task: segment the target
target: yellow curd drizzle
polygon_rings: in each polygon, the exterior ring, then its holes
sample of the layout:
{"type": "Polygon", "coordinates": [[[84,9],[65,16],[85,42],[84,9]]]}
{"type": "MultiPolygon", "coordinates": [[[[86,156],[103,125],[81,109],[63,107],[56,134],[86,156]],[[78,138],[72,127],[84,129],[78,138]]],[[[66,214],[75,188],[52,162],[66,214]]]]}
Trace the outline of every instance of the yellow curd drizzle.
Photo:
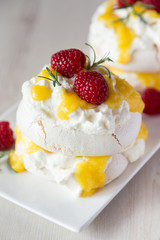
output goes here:
{"type": "Polygon", "coordinates": [[[105,183],[106,179],[106,176],[104,172],[107,165],[107,161],[109,160],[110,156],[99,156],[97,157],[85,157],[85,159],[84,161],[82,157],[78,157],[78,158],[82,158],[82,161],[78,162],[76,166],[74,176],[76,180],[80,185],[82,189],[82,191],[81,196],[84,197],[90,196],[94,194],[97,189],[103,187],[105,183]]]}
{"type": "MultiPolygon", "coordinates": [[[[150,9],[145,8],[143,5],[139,5],[139,2],[133,6],[133,8],[136,13],[141,13],[139,14],[143,13],[142,15],[142,17],[144,13],[144,15],[148,14],[150,18],[155,19],[160,18],[160,12],[159,14],[156,10],[150,9]]],[[[132,17],[139,17],[134,14],[132,14],[132,17]]]]}
{"type": "MultiPolygon", "coordinates": [[[[36,82],[40,82],[38,81],[43,80],[50,81],[48,80],[43,78],[43,77],[50,78],[50,75],[49,75],[47,70],[45,69],[44,69],[40,71],[38,75],[38,76],[42,76],[42,78],[38,77],[36,78],[36,82]]],[[[50,68],[49,68],[50,70],[52,69],[50,68]]]]}
{"type": "Polygon", "coordinates": [[[49,88],[45,86],[35,85],[33,85],[31,89],[31,95],[33,99],[33,100],[38,101],[42,101],[47,100],[50,96],[52,92],[53,91],[49,88]]]}
{"type": "MultiPolygon", "coordinates": [[[[23,157],[24,157],[23,155],[19,155],[14,152],[16,151],[12,151],[9,157],[9,164],[12,169],[17,172],[21,172],[25,171],[25,169],[23,163],[23,157]]],[[[16,145],[17,145],[22,141],[23,137],[22,133],[21,132],[17,126],[15,127],[16,141],[16,145]]]]}
{"type": "MultiPolygon", "coordinates": [[[[41,150],[46,152],[47,153],[52,153],[40,147],[36,144],[23,135],[17,125],[15,129],[16,139],[16,146],[21,142],[23,142],[24,146],[24,153],[27,154],[32,154],[36,152],[41,150]]],[[[25,169],[23,163],[23,157],[25,156],[21,155],[15,154],[14,150],[10,155],[9,159],[9,163],[11,167],[14,171],[19,172],[25,171],[25,169]]]]}
{"type": "Polygon", "coordinates": [[[25,147],[25,153],[27,154],[31,154],[41,150],[46,152],[48,153],[52,153],[42,148],[29,139],[25,136],[24,136],[18,127],[17,125],[15,129],[16,139],[16,144],[18,144],[21,140],[24,143],[25,147]]]}
{"type": "MultiPolygon", "coordinates": [[[[45,86],[35,85],[33,85],[31,91],[31,95],[33,99],[33,100],[38,101],[43,101],[48,99],[52,93],[52,90],[49,88],[45,86]]],[[[44,70],[41,70],[39,74],[38,74],[36,78],[36,82],[37,84],[40,80],[44,80],[49,82],[49,80],[45,78],[50,78],[51,80],[51,77],[48,72],[47,69],[42,69],[44,70]],[[40,76],[42,77],[37,77],[40,76]]],[[[55,75],[55,70],[50,67],[49,66],[50,71],[55,75]]],[[[57,75],[59,75],[61,74],[57,72],[57,75]]]]}
{"type": "MultiPolygon", "coordinates": [[[[124,100],[128,102],[130,109],[131,112],[143,112],[144,106],[144,104],[139,93],[127,82],[124,80],[117,77],[113,79],[109,79],[108,75],[104,75],[105,80],[106,79],[109,89],[109,95],[105,103],[109,106],[108,107],[112,109],[119,108],[124,100]],[[112,84],[115,83],[115,86],[112,84]]],[[[58,105],[57,111],[57,115],[61,120],[65,120],[69,119],[69,114],[77,110],[78,106],[82,109],[92,109],[97,107],[97,105],[90,104],[83,100],[74,92],[68,92],[63,88],[62,87],[61,100],[59,107],[58,105]]]]}
{"type": "Polygon", "coordinates": [[[129,83],[124,80],[119,78],[120,77],[115,76],[115,78],[111,80],[112,79],[109,79],[108,75],[104,75],[104,77],[106,80],[109,87],[109,95],[106,101],[106,103],[108,106],[108,107],[112,109],[119,108],[124,100],[128,102],[129,106],[131,112],[139,112],[139,113],[143,112],[144,106],[144,104],[141,98],[141,96],[129,83]],[[113,81],[115,81],[115,86],[113,85],[113,81]]]}
{"type": "MultiPolygon", "coordinates": [[[[36,82],[40,82],[38,81],[43,80],[50,81],[46,79],[44,79],[47,78],[51,78],[47,70],[46,69],[42,69],[39,73],[36,78],[36,82]],[[42,77],[38,77],[38,76],[42,76],[42,77]],[[43,77],[44,77],[46,77],[44,78],[43,77]]],[[[55,70],[50,67],[48,67],[51,71],[53,74],[54,75],[55,74],[55,70]]],[[[57,72],[57,75],[59,75],[61,74],[57,72]]]]}
{"type": "Polygon", "coordinates": [[[140,130],[138,135],[136,139],[143,139],[145,141],[148,137],[148,130],[144,123],[142,122],[140,130]]]}
{"type": "Polygon", "coordinates": [[[23,142],[25,146],[25,153],[28,154],[32,154],[36,152],[41,150],[44,151],[48,153],[50,153],[50,152],[42,148],[27,138],[25,137],[23,137],[23,142]]]}
{"type": "Polygon", "coordinates": [[[16,138],[16,145],[20,143],[22,141],[23,137],[22,133],[18,127],[19,126],[16,126],[14,132],[15,130],[16,138]]]}
{"type": "Polygon", "coordinates": [[[116,68],[110,67],[110,68],[114,74],[115,73],[116,75],[120,75],[124,73],[132,73],[136,74],[137,77],[140,82],[147,87],[150,87],[155,89],[160,90],[160,72],[154,73],[146,73],[130,72],[124,71],[116,68]]]}
{"type": "Polygon", "coordinates": [[[21,172],[25,171],[25,169],[23,163],[23,155],[19,155],[15,154],[14,150],[13,153],[12,151],[9,157],[9,164],[12,169],[17,172],[21,172]]]}
{"type": "MultiPolygon", "coordinates": [[[[122,70],[117,68],[111,67],[109,65],[110,70],[116,75],[118,76],[122,74],[122,73],[126,73],[122,70]]],[[[107,67],[107,64],[106,65],[107,67]]]]}
{"type": "Polygon", "coordinates": [[[91,109],[96,107],[96,105],[90,104],[83,100],[74,92],[67,92],[63,87],[62,89],[61,98],[61,102],[59,106],[58,107],[57,111],[57,115],[61,120],[65,120],[69,119],[68,115],[73,112],[77,110],[78,106],[79,107],[82,109],[91,109]]]}
{"type": "Polygon", "coordinates": [[[135,73],[137,77],[143,85],[147,86],[148,87],[154,88],[158,90],[160,90],[160,72],[158,73],[135,73]]]}
{"type": "Polygon", "coordinates": [[[98,20],[100,21],[104,21],[106,25],[106,27],[114,29],[115,32],[117,36],[118,47],[119,55],[118,62],[123,64],[128,63],[131,59],[130,51],[131,45],[134,39],[137,35],[128,27],[121,21],[116,21],[120,18],[113,12],[113,8],[115,1],[111,0],[110,0],[106,8],[105,13],[100,16],[99,16],[98,20]]]}
{"type": "Polygon", "coordinates": [[[160,13],[156,12],[158,11],[153,10],[149,9],[151,10],[147,10],[146,13],[153,19],[155,19],[160,18],[160,13]]]}

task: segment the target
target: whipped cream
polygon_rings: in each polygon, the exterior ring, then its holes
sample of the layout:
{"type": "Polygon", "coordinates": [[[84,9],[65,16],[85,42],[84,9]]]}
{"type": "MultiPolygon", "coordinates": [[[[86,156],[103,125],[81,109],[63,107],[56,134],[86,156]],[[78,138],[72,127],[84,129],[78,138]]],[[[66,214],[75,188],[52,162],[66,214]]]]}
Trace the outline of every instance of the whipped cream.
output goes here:
{"type": "Polygon", "coordinates": [[[135,141],[127,150],[123,151],[123,155],[127,158],[129,162],[133,162],[137,160],[142,156],[144,155],[145,149],[145,141],[143,139],[139,139],[135,141]]]}
{"type": "MultiPolygon", "coordinates": [[[[152,18],[147,12],[142,16],[147,22],[148,24],[143,23],[138,17],[132,17],[127,21],[125,22],[126,26],[130,28],[137,36],[133,40],[130,50],[130,53],[135,64],[129,64],[128,70],[149,72],[153,72],[160,71],[160,18],[152,18]],[[137,64],[136,63],[137,57],[139,60],[137,64]],[[142,59],[145,60],[145,67],[142,59]],[[143,56],[146,51],[146,57],[143,56]],[[140,67],[138,66],[141,62],[140,67]],[[152,62],[154,58],[154,63],[152,62]]],[[[94,15],[93,14],[92,22],[90,26],[89,35],[89,42],[95,49],[98,57],[102,57],[104,54],[104,52],[109,52],[114,62],[117,62],[118,58],[118,52],[117,37],[114,29],[106,27],[105,22],[97,20],[99,16],[104,13],[107,6],[107,2],[98,7],[94,15]]],[[[115,14],[121,18],[127,17],[125,16],[132,10],[129,8],[114,10],[115,14]]],[[[127,71],[127,67],[122,66],[122,63],[116,66],[127,71]]],[[[115,65],[111,63],[110,65],[115,65]]]]}
{"type": "MultiPolygon", "coordinates": [[[[70,189],[75,197],[79,197],[81,195],[82,189],[74,177],[75,168],[77,163],[81,161],[87,161],[87,158],[85,157],[78,158],[72,155],[68,156],[62,153],[48,153],[44,150],[40,150],[31,154],[25,153],[25,148],[24,144],[21,140],[16,146],[16,154],[24,156],[23,161],[25,169],[31,173],[44,178],[50,181],[52,181],[58,184],[61,184],[65,186],[70,189]]],[[[144,153],[145,149],[145,143],[143,139],[138,139],[126,150],[120,153],[112,155],[107,162],[106,167],[104,171],[106,175],[106,184],[121,175],[126,168],[129,162],[137,161],[144,153]]]]}
{"type": "Polygon", "coordinates": [[[46,153],[46,152],[42,150],[36,152],[32,154],[24,154],[24,165],[27,170],[33,174],[42,175],[46,178],[55,182],[59,184],[60,183],[66,183],[71,176],[73,175],[75,167],[79,159],[74,156],[69,156],[59,153],[46,153]]]}
{"type": "Polygon", "coordinates": [[[61,95],[63,87],[69,92],[73,90],[73,86],[74,78],[69,79],[58,75],[58,81],[63,85],[54,87],[51,81],[49,82],[45,80],[41,80],[37,82],[35,77],[30,80],[25,82],[22,87],[23,98],[21,104],[26,111],[30,112],[30,117],[36,121],[41,120],[45,120],[49,122],[55,126],[60,126],[67,129],[77,129],[82,131],[88,134],[100,134],[98,135],[106,134],[110,134],[114,132],[117,125],[127,122],[130,118],[129,104],[124,100],[122,104],[119,108],[113,110],[108,108],[107,104],[104,103],[100,105],[93,109],[87,109],[87,110],[79,108],[75,111],[68,115],[69,119],[65,120],[59,119],[57,115],[57,109],[60,104],[61,100],[61,95]],[[36,101],[32,99],[31,93],[31,89],[33,85],[45,86],[52,89],[52,94],[47,100],[43,101],[36,101]]]}

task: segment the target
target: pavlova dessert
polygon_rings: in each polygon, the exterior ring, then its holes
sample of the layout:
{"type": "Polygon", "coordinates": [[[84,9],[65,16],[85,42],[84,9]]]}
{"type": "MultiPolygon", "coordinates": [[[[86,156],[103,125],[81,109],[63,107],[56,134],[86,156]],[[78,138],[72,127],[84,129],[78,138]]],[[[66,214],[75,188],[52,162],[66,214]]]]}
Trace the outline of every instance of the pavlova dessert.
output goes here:
{"type": "Polygon", "coordinates": [[[16,126],[15,130],[16,136],[16,144],[15,151],[10,154],[9,162],[11,167],[17,172],[21,172],[26,170],[33,174],[66,186],[71,189],[75,196],[91,196],[95,191],[119,176],[126,169],[128,164],[137,160],[144,154],[145,148],[145,141],[147,137],[147,130],[145,126],[142,122],[142,112],[144,108],[144,104],[139,93],[127,82],[112,73],[108,68],[100,64],[110,59],[105,57],[97,62],[95,54],[93,63],[90,58],[81,51],[77,49],[69,49],[60,51],[52,55],[50,64],[45,66],[38,75],[30,80],[25,82],[22,87],[23,97],[17,111],[16,126]]]}
{"type": "Polygon", "coordinates": [[[143,0],[139,1],[135,0],[109,0],[98,7],[93,17],[89,32],[89,42],[95,49],[98,57],[102,56],[107,50],[111,54],[113,61],[106,64],[111,67],[113,72],[121,77],[126,79],[133,86],[142,93],[142,97],[145,103],[145,112],[149,114],[160,114],[160,0],[143,0]]]}

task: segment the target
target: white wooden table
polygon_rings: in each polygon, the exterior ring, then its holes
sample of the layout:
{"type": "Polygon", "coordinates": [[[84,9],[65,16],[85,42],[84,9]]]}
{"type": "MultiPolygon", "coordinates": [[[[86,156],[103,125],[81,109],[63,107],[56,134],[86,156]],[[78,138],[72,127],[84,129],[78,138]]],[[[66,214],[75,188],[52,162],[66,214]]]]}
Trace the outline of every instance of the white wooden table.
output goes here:
{"type": "MultiPolygon", "coordinates": [[[[87,40],[87,35],[91,16],[100,2],[97,0],[83,0],[79,1],[75,0],[43,0],[1,0],[0,3],[0,97],[0,114],[21,98],[21,86],[24,81],[37,74],[43,65],[49,62],[51,54],[58,50],[73,47],[84,49],[84,44],[87,40]]],[[[156,240],[160,239],[160,150],[103,211],[89,227],[83,233],[73,233],[60,227],[5,200],[0,197],[0,240],[31,240],[72,239],[76,240],[80,239],[87,240],[93,239],[122,240],[156,240]]]]}

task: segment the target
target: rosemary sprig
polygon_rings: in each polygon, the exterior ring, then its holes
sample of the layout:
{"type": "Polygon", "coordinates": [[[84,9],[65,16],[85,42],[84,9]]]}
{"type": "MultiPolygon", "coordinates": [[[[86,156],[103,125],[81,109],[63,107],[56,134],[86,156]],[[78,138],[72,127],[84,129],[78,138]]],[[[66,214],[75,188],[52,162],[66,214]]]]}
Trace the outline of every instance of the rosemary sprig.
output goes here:
{"type": "Polygon", "coordinates": [[[133,6],[132,5],[124,0],[121,0],[121,1],[124,5],[124,7],[120,7],[116,8],[119,9],[122,8],[120,9],[125,8],[133,6]]]}
{"type": "Polygon", "coordinates": [[[109,68],[103,65],[100,65],[103,63],[107,61],[111,62],[109,61],[113,62],[111,58],[107,56],[109,55],[107,54],[106,54],[98,61],[96,61],[96,54],[94,49],[90,44],[86,43],[84,44],[88,46],[92,49],[93,53],[93,63],[91,63],[91,61],[88,55],[85,55],[88,60],[87,70],[91,70],[91,69],[96,67],[98,66],[102,68],[105,68],[107,70],[109,77],[110,79],[111,77],[111,72],[109,68]]]}
{"type": "Polygon", "coordinates": [[[5,156],[10,154],[12,150],[8,150],[6,151],[0,151],[0,158],[4,157],[5,156]]]}
{"type": "Polygon", "coordinates": [[[46,68],[46,69],[48,73],[51,78],[49,78],[42,76],[36,76],[39,78],[43,78],[53,82],[53,86],[55,87],[57,83],[58,86],[61,86],[61,84],[58,80],[57,75],[58,64],[59,65],[58,63],[55,70],[55,75],[53,74],[51,70],[47,67],[46,68]]]}
{"type": "MultiPolygon", "coordinates": [[[[8,156],[7,160],[8,159],[9,162],[9,155],[10,155],[11,151],[13,151],[14,150],[0,151],[0,163],[3,163],[4,160],[6,160],[6,159],[2,159],[3,157],[8,156]],[[2,159],[2,160],[1,159],[2,159]]],[[[2,171],[2,169],[0,169],[0,171],[2,171]]]]}
{"type": "Polygon", "coordinates": [[[146,11],[148,9],[153,9],[154,7],[154,5],[149,4],[145,4],[138,2],[140,3],[136,3],[132,5],[126,2],[126,0],[120,0],[123,2],[124,6],[125,7],[120,7],[114,8],[114,10],[118,10],[127,8],[131,8],[131,12],[127,14],[128,15],[124,18],[119,18],[113,22],[123,21],[121,22],[126,22],[130,19],[131,15],[135,15],[135,16],[139,17],[139,18],[144,24],[148,24],[148,22],[144,19],[143,15],[146,11]],[[137,12],[135,8],[135,6],[143,7],[141,8],[144,9],[140,12],[137,12]]]}

